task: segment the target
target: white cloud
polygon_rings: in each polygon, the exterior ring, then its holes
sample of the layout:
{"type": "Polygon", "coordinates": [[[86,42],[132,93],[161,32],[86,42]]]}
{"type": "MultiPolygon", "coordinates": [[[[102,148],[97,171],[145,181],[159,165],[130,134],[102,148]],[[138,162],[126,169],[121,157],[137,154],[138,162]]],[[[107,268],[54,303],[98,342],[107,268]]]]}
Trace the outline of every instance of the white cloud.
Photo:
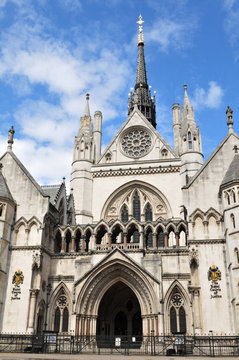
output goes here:
{"type": "Polygon", "coordinates": [[[191,102],[194,108],[197,109],[203,107],[213,108],[217,108],[220,106],[222,98],[224,94],[224,92],[221,86],[217,84],[218,83],[214,81],[210,81],[209,84],[208,91],[203,88],[199,88],[199,87],[195,89],[193,98],[192,98],[191,102]]]}
{"type": "Polygon", "coordinates": [[[191,38],[193,31],[196,27],[196,23],[192,20],[192,18],[190,22],[183,21],[177,22],[173,20],[169,19],[158,19],[154,24],[150,30],[146,31],[145,36],[147,39],[147,41],[154,41],[159,44],[162,51],[168,51],[171,46],[175,49],[179,49],[191,46],[191,38]]]}
{"type": "Polygon", "coordinates": [[[224,23],[224,29],[232,46],[234,46],[238,45],[239,37],[239,29],[238,25],[239,11],[239,2],[235,0],[222,0],[223,8],[225,10],[224,23]]]}

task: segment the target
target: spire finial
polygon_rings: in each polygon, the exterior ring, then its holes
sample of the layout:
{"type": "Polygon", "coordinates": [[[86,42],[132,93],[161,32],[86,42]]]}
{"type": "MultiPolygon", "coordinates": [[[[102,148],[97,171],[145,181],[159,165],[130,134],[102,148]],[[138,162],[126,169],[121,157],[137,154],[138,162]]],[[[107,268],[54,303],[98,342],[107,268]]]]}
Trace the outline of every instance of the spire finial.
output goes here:
{"type": "Polygon", "coordinates": [[[229,128],[229,133],[233,133],[234,132],[233,127],[233,111],[228,105],[226,113],[227,117],[227,124],[229,128]]]}
{"type": "Polygon", "coordinates": [[[144,44],[143,33],[143,29],[142,24],[145,22],[142,20],[142,16],[140,13],[139,18],[140,19],[136,22],[139,24],[139,28],[138,41],[138,45],[140,44],[144,44]]]}
{"type": "Polygon", "coordinates": [[[7,149],[11,151],[12,149],[12,144],[14,143],[14,139],[13,141],[15,131],[13,126],[12,125],[10,131],[9,129],[8,138],[8,147],[7,149]]]}
{"type": "Polygon", "coordinates": [[[86,103],[84,112],[84,116],[90,117],[90,113],[89,102],[90,95],[88,92],[86,95],[86,103]]]}

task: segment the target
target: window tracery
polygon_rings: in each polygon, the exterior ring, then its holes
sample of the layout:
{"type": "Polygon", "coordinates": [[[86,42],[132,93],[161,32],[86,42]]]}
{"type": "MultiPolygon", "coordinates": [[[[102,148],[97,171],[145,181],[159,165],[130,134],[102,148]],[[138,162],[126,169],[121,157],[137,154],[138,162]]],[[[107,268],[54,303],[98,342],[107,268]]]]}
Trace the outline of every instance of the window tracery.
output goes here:
{"type": "Polygon", "coordinates": [[[171,298],[170,305],[170,310],[169,314],[170,318],[170,329],[171,333],[181,332],[182,333],[186,333],[186,315],[184,307],[184,302],[182,297],[178,289],[176,288],[173,293],[171,298]]]}
{"type": "Polygon", "coordinates": [[[61,289],[56,301],[55,307],[54,320],[54,331],[61,332],[68,332],[69,316],[69,305],[67,297],[65,293],[64,289],[61,289]]]}
{"type": "Polygon", "coordinates": [[[148,132],[147,132],[143,129],[134,129],[129,131],[123,136],[122,141],[122,148],[124,153],[128,156],[134,158],[138,158],[147,154],[150,150],[152,143],[151,137],[148,132]]]}

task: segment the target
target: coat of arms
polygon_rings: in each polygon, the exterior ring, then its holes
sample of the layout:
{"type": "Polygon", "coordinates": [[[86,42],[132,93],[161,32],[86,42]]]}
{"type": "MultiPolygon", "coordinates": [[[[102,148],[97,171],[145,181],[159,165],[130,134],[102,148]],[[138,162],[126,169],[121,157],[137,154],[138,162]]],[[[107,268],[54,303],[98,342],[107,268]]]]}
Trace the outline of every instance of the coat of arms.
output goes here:
{"type": "Polygon", "coordinates": [[[218,268],[217,266],[213,265],[209,268],[208,273],[208,278],[209,282],[210,280],[214,282],[215,282],[219,280],[221,280],[221,272],[218,268]]]}
{"type": "Polygon", "coordinates": [[[23,284],[24,277],[23,272],[19,269],[18,269],[13,276],[12,283],[13,284],[20,285],[18,284],[23,284]]]}

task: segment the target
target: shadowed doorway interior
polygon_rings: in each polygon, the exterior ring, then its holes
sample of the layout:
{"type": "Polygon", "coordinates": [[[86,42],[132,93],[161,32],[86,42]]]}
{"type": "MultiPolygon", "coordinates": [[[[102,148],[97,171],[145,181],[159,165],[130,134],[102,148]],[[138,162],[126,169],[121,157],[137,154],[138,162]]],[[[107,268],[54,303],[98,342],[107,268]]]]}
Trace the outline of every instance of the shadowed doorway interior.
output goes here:
{"type": "Polygon", "coordinates": [[[137,298],[133,291],[126,285],[121,282],[116,282],[112,287],[107,290],[102,299],[99,306],[97,324],[97,335],[104,336],[116,336],[120,335],[141,336],[142,334],[142,322],[140,306],[137,298]]]}

